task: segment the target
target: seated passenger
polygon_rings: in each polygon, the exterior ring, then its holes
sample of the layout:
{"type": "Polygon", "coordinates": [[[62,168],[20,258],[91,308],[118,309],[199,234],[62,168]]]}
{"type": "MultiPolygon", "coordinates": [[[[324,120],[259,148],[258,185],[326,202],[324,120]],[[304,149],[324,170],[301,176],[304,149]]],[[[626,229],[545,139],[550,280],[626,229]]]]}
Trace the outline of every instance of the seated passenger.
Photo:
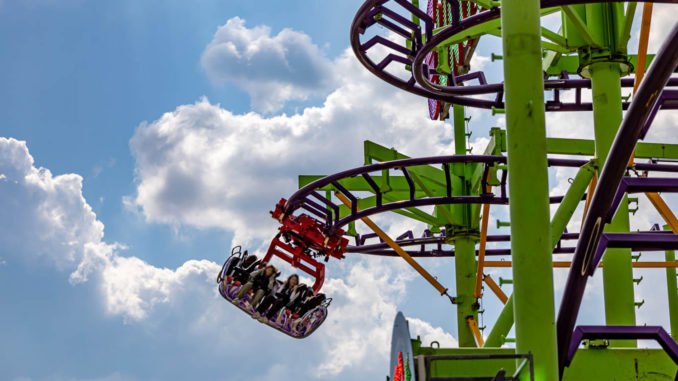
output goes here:
{"type": "Polygon", "coordinates": [[[248,282],[244,284],[237,294],[233,302],[238,303],[250,290],[254,290],[254,295],[250,302],[251,309],[267,294],[272,290],[276,280],[275,279],[277,275],[277,271],[274,266],[269,264],[265,268],[254,271],[250,274],[248,282]]]}
{"type": "Polygon", "coordinates": [[[298,312],[308,297],[313,296],[313,290],[305,284],[300,284],[298,288],[296,297],[289,302],[285,307],[293,314],[298,313],[298,312]]]}
{"type": "Polygon", "coordinates": [[[297,274],[291,274],[288,278],[277,290],[277,291],[266,296],[259,305],[256,310],[256,313],[251,317],[256,318],[262,317],[258,320],[263,323],[267,323],[271,319],[279,312],[281,308],[287,304],[292,300],[296,299],[298,295],[297,289],[298,291],[299,278],[297,274]],[[268,307],[268,312],[263,316],[263,315],[268,307]]]}
{"type": "Polygon", "coordinates": [[[319,293],[315,295],[311,294],[303,303],[297,312],[300,317],[302,317],[309,311],[317,307],[322,304],[326,297],[323,293],[319,293]]]}

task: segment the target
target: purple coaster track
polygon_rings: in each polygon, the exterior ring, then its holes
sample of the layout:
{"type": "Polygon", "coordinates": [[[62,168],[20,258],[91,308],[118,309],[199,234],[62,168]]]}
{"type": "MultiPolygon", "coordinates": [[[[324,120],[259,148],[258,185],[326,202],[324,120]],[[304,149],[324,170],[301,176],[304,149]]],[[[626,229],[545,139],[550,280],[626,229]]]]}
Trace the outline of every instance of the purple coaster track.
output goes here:
{"type": "MultiPolygon", "coordinates": [[[[445,176],[445,194],[433,197],[418,197],[415,183],[408,168],[426,165],[441,165],[444,172],[449,173],[449,165],[455,163],[476,163],[484,166],[480,189],[485,189],[487,174],[493,165],[506,163],[506,158],[502,156],[458,156],[452,155],[395,160],[355,168],[324,177],[302,187],[289,198],[285,206],[285,213],[290,214],[301,209],[324,221],[326,233],[331,234],[359,218],[388,211],[413,207],[459,203],[479,204],[484,203],[506,205],[509,201],[506,190],[507,171],[502,172],[499,185],[500,195],[496,196],[492,193],[485,193],[474,196],[453,196],[451,176],[445,176]],[[383,200],[381,189],[370,173],[383,171],[385,170],[396,170],[401,172],[407,181],[410,199],[390,202],[383,200]],[[340,180],[361,176],[369,185],[376,198],[376,206],[357,211],[358,197],[341,185],[340,180]],[[338,205],[321,194],[321,189],[332,186],[351,200],[353,207],[349,215],[341,218],[338,205]]],[[[661,171],[678,172],[678,166],[653,163],[637,164],[637,169],[645,171],[661,171]]],[[[588,162],[587,160],[557,159],[551,158],[548,161],[549,166],[572,167],[580,167],[588,162]]],[[[549,198],[551,203],[558,203],[562,201],[563,196],[554,196],[549,198]]],[[[374,251],[369,254],[388,255],[388,251],[384,252],[374,251]]],[[[494,255],[505,255],[504,250],[494,255]]],[[[435,253],[428,254],[435,257],[435,253]]],[[[568,248],[565,252],[571,252],[568,248]]]]}
{"type": "Polygon", "coordinates": [[[678,65],[678,49],[674,49],[678,42],[678,27],[676,25],[660,49],[639,88],[621,124],[604,165],[587,214],[582,229],[568,277],[557,320],[558,352],[561,377],[568,358],[568,351],[573,343],[573,330],[579,311],[588,277],[595,268],[595,259],[604,226],[604,220],[608,217],[624,175],[630,157],[660,97],[659,89],[663,88],[678,65]]]}
{"type": "MultiPolygon", "coordinates": [[[[500,195],[496,196],[492,193],[485,193],[475,196],[455,196],[452,192],[452,183],[449,169],[449,165],[455,163],[475,163],[484,165],[480,189],[486,189],[487,173],[493,165],[506,163],[506,158],[502,156],[479,156],[453,155],[395,160],[360,167],[337,173],[317,180],[301,188],[290,197],[285,206],[285,213],[290,214],[299,209],[303,209],[324,221],[326,226],[326,233],[331,234],[347,224],[360,218],[387,211],[413,207],[447,204],[508,204],[508,197],[506,193],[506,184],[507,172],[503,171],[499,184],[500,195]],[[436,164],[442,165],[445,176],[446,195],[431,197],[417,197],[416,186],[408,167],[436,164]],[[382,191],[379,186],[370,175],[371,172],[377,172],[392,169],[402,172],[408,184],[409,194],[409,200],[385,202],[382,197],[382,191]],[[338,182],[341,180],[361,175],[369,185],[376,198],[376,206],[358,211],[357,197],[338,182]],[[319,190],[330,185],[346,196],[352,203],[352,210],[348,216],[340,219],[339,206],[322,195],[319,190]]],[[[579,167],[587,163],[587,160],[548,159],[549,166],[579,167]]],[[[559,203],[562,199],[562,195],[550,199],[551,203],[559,203]]]]}
{"type": "MultiPolygon", "coordinates": [[[[483,72],[475,72],[460,76],[451,75],[447,82],[450,86],[444,86],[430,82],[431,75],[445,75],[426,65],[426,57],[441,43],[448,38],[471,27],[499,18],[501,12],[499,7],[492,8],[452,24],[433,36],[434,21],[424,12],[405,0],[368,0],[361,6],[353,20],[350,34],[351,46],[356,56],[365,67],[379,78],[403,90],[425,97],[460,105],[481,108],[503,108],[503,83],[487,84],[483,72]],[[388,30],[403,37],[410,42],[410,47],[397,43],[377,34],[362,44],[360,36],[377,23],[388,30]],[[412,67],[412,73],[406,81],[387,72],[387,67],[394,62],[412,67]],[[396,4],[405,10],[418,17],[423,24],[423,28],[387,7],[387,3],[396,4]],[[390,52],[377,64],[368,57],[368,51],[376,47],[385,48],[390,52]],[[494,94],[494,100],[475,98],[472,95],[489,95],[494,94]],[[479,85],[468,84],[472,80],[478,80],[479,85]],[[466,86],[457,86],[463,82],[466,86]]],[[[581,92],[583,88],[591,88],[591,81],[587,79],[571,79],[567,72],[563,72],[559,79],[545,80],[545,90],[554,90],[554,99],[545,102],[546,111],[592,111],[592,104],[581,101],[581,92]],[[564,90],[575,90],[575,101],[570,103],[560,101],[560,92],[564,90]]],[[[678,109],[678,91],[667,91],[662,95],[663,100],[657,104],[657,109],[678,109]]],[[[587,2],[582,0],[542,0],[542,8],[581,3],[587,2]]],[[[621,79],[621,86],[628,88],[633,87],[633,78],[621,79]]],[[[678,86],[678,78],[667,81],[665,85],[678,86]]],[[[665,3],[678,3],[678,0],[659,0],[650,2],[665,3]]],[[[622,102],[624,110],[629,107],[629,102],[622,102]]]]}
{"type": "MultiPolygon", "coordinates": [[[[413,257],[452,257],[455,255],[453,250],[446,250],[441,246],[446,243],[447,238],[444,229],[437,235],[433,235],[427,228],[421,238],[415,238],[411,230],[395,238],[394,241],[400,246],[404,248],[414,246],[420,246],[420,250],[404,250],[413,257]],[[435,245],[435,249],[427,249],[427,245],[435,245]]],[[[347,252],[351,253],[382,256],[388,256],[397,257],[400,256],[382,241],[372,244],[366,244],[366,240],[370,238],[378,238],[377,234],[369,233],[371,234],[360,235],[355,237],[356,245],[347,247],[347,252]]],[[[579,238],[579,233],[564,233],[553,252],[555,254],[565,254],[574,252],[575,247],[561,247],[561,241],[566,240],[575,240],[579,238]]],[[[485,255],[494,256],[511,255],[510,249],[500,248],[502,249],[486,249],[485,255]]],[[[510,242],[510,235],[490,235],[486,237],[488,242],[510,242]]]]}

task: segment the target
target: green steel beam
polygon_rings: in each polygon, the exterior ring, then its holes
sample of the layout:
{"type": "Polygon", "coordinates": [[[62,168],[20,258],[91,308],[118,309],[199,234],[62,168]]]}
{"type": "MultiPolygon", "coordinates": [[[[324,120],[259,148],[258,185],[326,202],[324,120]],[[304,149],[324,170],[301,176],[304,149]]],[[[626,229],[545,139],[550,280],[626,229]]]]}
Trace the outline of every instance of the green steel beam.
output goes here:
{"type": "Polygon", "coordinates": [[[580,168],[572,182],[562,201],[558,207],[551,220],[551,248],[555,247],[560,239],[577,207],[580,203],[595,172],[594,164],[588,163],[580,168]]]}
{"type": "MultiPolygon", "coordinates": [[[[547,149],[549,154],[563,154],[572,155],[593,156],[595,152],[595,144],[593,140],[579,139],[555,138],[547,138],[547,149]]],[[[638,142],[636,148],[635,158],[655,158],[678,159],[678,144],[673,144],[638,142]]]]}
{"type": "MultiPolygon", "coordinates": [[[[479,37],[485,34],[493,34],[494,31],[502,31],[501,20],[499,19],[495,19],[466,29],[456,34],[451,36],[442,42],[438,47],[443,47],[455,44],[470,39],[479,37]]],[[[550,8],[540,9],[540,15],[545,16],[560,11],[560,8],[556,7],[554,8],[550,8]]],[[[433,31],[437,33],[445,28],[439,28],[433,31]]],[[[503,13],[503,6],[502,11],[503,13]]]]}
{"type": "Polygon", "coordinates": [[[466,133],[465,128],[466,124],[464,107],[460,105],[453,105],[453,119],[454,139],[454,143],[455,155],[466,155],[466,133]]]}
{"type": "MultiPolygon", "coordinates": [[[[424,212],[417,208],[411,207],[413,208],[406,208],[398,210],[393,210],[394,213],[397,213],[420,221],[435,226],[440,226],[439,221],[429,214],[424,212]]],[[[373,207],[376,205],[376,197],[372,196],[358,199],[358,208],[363,209],[373,207]]],[[[343,205],[339,205],[339,213],[342,218],[350,214],[350,209],[343,205]]],[[[392,194],[383,195],[383,199],[389,202],[399,201],[401,199],[391,199],[392,194]]],[[[404,199],[410,199],[408,197],[404,199]]]]}
{"type": "MultiPolygon", "coordinates": [[[[371,176],[378,185],[383,181],[388,183],[388,190],[381,193],[386,194],[391,192],[400,193],[409,191],[409,186],[404,176],[388,176],[388,178],[381,176],[371,176]]],[[[350,190],[359,191],[373,192],[373,189],[363,177],[350,177],[338,181],[338,183],[350,190]]],[[[302,187],[314,181],[324,178],[326,176],[320,175],[299,175],[299,187],[302,187]]],[[[445,189],[434,188],[430,190],[432,196],[444,196],[446,193],[445,189]]],[[[426,193],[423,189],[417,188],[416,193],[417,197],[422,197],[426,195],[426,193]]],[[[320,189],[322,190],[336,190],[331,184],[320,189]]],[[[405,199],[409,199],[409,193],[407,195],[405,199]]]]}
{"type": "Polygon", "coordinates": [[[473,295],[475,288],[475,282],[477,266],[476,263],[476,249],[475,251],[476,238],[468,236],[455,236],[453,240],[455,253],[454,259],[455,265],[456,296],[455,303],[457,311],[457,318],[458,340],[460,347],[475,347],[477,346],[472,332],[467,323],[467,318],[472,317],[477,320],[478,310],[476,300],[473,295]]]}
{"type": "MultiPolygon", "coordinates": [[[[674,340],[678,341],[678,288],[676,276],[677,276],[675,268],[666,268],[668,299],[668,305],[670,321],[670,327],[671,335],[674,340]]],[[[675,251],[671,250],[665,252],[665,261],[675,261],[675,251]]],[[[671,230],[669,226],[665,224],[664,229],[667,230],[671,230]]]]}
{"type": "Polygon", "coordinates": [[[519,353],[532,353],[535,360],[535,380],[556,381],[559,377],[556,350],[554,295],[549,216],[548,181],[543,80],[541,68],[542,55],[540,29],[540,2],[536,0],[503,0],[501,20],[503,46],[508,152],[508,165],[511,230],[511,246],[513,265],[514,291],[514,317],[516,324],[516,348],[519,353]]]}
{"type": "Polygon", "coordinates": [[[618,42],[616,48],[617,51],[621,51],[626,50],[627,45],[631,35],[631,29],[633,22],[637,5],[637,3],[633,2],[627,3],[627,8],[625,14],[623,18],[622,26],[619,30],[619,35],[617,38],[618,42]]]}
{"type": "MultiPolygon", "coordinates": [[[[590,69],[592,82],[595,146],[596,156],[601,166],[605,161],[622,119],[620,76],[619,64],[601,62],[591,64],[590,69]]],[[[606,250],[603,260],[603,280],[605,300],[605,309],[606,323],[610,325],[635,325],[635,313],[631,249],[618,248],[606,250]]],[[[627,197],[624,197],[615,216],[605,230],[607,232],[629,232],[628,202],[627,197]]],[[[635,346],[635,341],[627,341],[613,340],[611,346],[635,346]]],[[[605,30],[596,30],[602,35],[597,38],[602,41],[610,39],[603,36],[605,30]]],[[[606,7],[591,7],[592,11],[597,10],[604,11],[606,7]]],[[[587,4],[587,10],[590,6],[602,4],[587,4]]]]}
{"type": "Polygon", "coordinates": [[[567,41],[563,35],[561,34],[561,30],[557,31],[559,32],[554,32],[544,27],[541,27],[542,38],[543,37],[559,45],[564,48],[568,48],[567,41]]]}
{"type": "Polygon", "coordinates": [[[564,369],[563,381],[587,381],[591,380],[600,381],[646,381],[673,380],[676,374],[676,365],[662,349],[634,349],[630,348],[606,349],[594,348],[590,349],[578,349],[570,366],[564,369]]]}
{"type": "Polygon", "coordinates": [[[586,22],[581,16],[576,8],[572,6],[561,6],[563,12],[567,17],[567,18],[576,29],[580,36],[591,46],[597,46],[597,45],[590,33],[586,22]]]}
{"type": "Polygon", "coordinates": [[[496,347],[501,347],[504,343],[506,337],[513,326],[514,320],[514,299],[512,293],[500,313],[485,342],[485,347],[489,348],[496,347]]]}
{"type": "MultiPolygon", "coordinates": [[[[544,69],[549,76],[555,76],[560,75],[563,70],[569,73],[576,73],[579,67],[579,57],[575,55],[563,55],[556,60],[548,66],[542,68],[544,69]]],[[[634,69],[637,65],[637,55],[628,55],[628,61],[633,65],[634,69]]],[[[646,67],[650,67],[649,66],[654,57],[654,55],[648,54],[646,60],[646,67]]]]}
{"type": "MultiPolygon", "coordinates": [[[[558,207],[551,220],[551,248],[555,247],[562,236],[566,227],[580,202],[595,172],[594,163],[588,163],[580,168],[572,182],[562,201],[558,207]]],[[[504,339],[512,327],[514,322],[513,317],[513,294],[506,303],[486,340],[485,346],[490,347],[499,347],[504,343],[504,339]]]]}
{"type": "Polygon", "coordinates": [[[573,49],[570,49],[562,46],[558,44],[545,41],[542,41],[542,48],[545,50],[563,54],[564,53],[569,53],[573,51],[573,49]]]}
{"type": "MultiPolygon", "coordinates": [[[[563,381],[647,381],[672,380],[676,373],[677,367],[668,355],[661,349],[641,349],[627,348],[611,349],[600,348],[590,349],[582,348],[577,351],[572,363],[564,372],[563,381]]],[[[491,380],[501,368],[505,369],[508,376],[513,375],[516,369],[515,361],[503,359],[485,359],[481,360],[446,360],[432,361],[428,376],[429,378],[462,377],[483,377],[491,380]]],[[[514,348],[437,348],[429,346],[422,346],[421,340],[413,339],[412,343],[414,362],[422,356],[449,355],[478,355],[487,357],[497,354],[505,355],[517,353],[514,348]]],[[[538,381],[544,379],[534,377],[538,381]]]]}

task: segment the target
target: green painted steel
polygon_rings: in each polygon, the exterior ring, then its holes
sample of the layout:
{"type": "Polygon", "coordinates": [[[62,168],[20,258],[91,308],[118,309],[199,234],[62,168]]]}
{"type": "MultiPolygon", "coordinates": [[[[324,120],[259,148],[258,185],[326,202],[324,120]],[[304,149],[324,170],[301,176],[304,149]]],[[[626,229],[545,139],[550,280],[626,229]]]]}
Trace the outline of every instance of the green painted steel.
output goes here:
{"type": "MultiPolygon", "coordinates": [[[[676,373],[677,366],[662,349],[604,348],[587,349],[581,348],[577,352],[570,367],[566,368],[562,381],[647,381],[672,380],[676,373]]],[[[429,377],[433,378],[438,377],[487,377],[491,379],[500,369],[504,368],[508,375],[514,374],[516,367],[515,361],[509,361],[502,359],[492,359],[488,360],[449,360],[432,362],[429,377]]],[[[516,353],[514,348],[438,348],[423,346],[420,340],[414,338],[412,345],[415,361],[426,356],[447,355],[486,355],[498,354],[507,355],[516,353]]],[[[537,381],[543,380],[543,378],[535,377],[537,381]]]]}
{"type": "MultiPolygon", "coordinates": [[[[676,278],[676,268],[666,268],[667,284],[668,304],[670,327],[670,332],[674,340],[678,341],[678,282],[676,278]]],[[[675,251],[670,250],[665,252],[665,261],[676,261],[675,251]]],[[[666,230],[671,230],[669,226],[665,225],[663,228],[666,230]]]]}
{"type": "MultiPolygon", "coordinates": [[[[631,250],[622,248],[607,249],[602,260],[603,266],[603,283],[605,299],[605,316],[607,325],[636,325],[635,317],[634,290],[631,250]]],[[[611,223],[606,226],[605,232],[629,232],[628,200],[625,195],[611,223]]],[[[635,346],[636,342],[632,340],[610,340],[610,346],[635,346]]]]}
{"type": "Polygon", "coordinates": [[[643,380],[648,381],[673,380],[676,373],[676,365],[662,349],[645,349],[623,348],[611,349],[593,348],[591,349],[579,349],[576,354],[571,365],[565,369],[563,381],[634,381],[643,380]]]}
{"type": "Polygon", "coordinates": [[[466,145],[465,124],[466,126],[464,107],[459,105],[453,105],[453,115],[454,139],[455,155],[466,155],[466,145]]]}
{"type": "MultiPolygon", "coordinates": [[[[557,138],[547,138],[547,151],[551,154],[563,154],[572,155],[593,156],[595,153],[595,144],[594,140],[557,138]]],[[[639,142],[636,147],[635,158],[659,158],[678,159],[678,144],[673,144],[655,143],[639,142]]]]}
{"type": "Polygon", "coordinates": [[[501,22],[503,47],[507,129],[511,234],[514,286],[514,313],[516,325],[516,346],[519,353],[530,353],[534,354],[536,379],[545,381],[558,380],[555,331],[553,275],[552,266],[549,215],[547,162],[543,81],[541,68],[540,13],[540,3],[536,0],[504,0],[502,4],[501,22]]]}
{"type": "Polygon", "coordinates": [[[595,172],[595,169],[592,163],[588,163],[581,167],[577,173],[563,199],[553,216],[551,222],[551,248],[555,248],[577,207],[580,203],[595,172]]]}
{"type": "Polygon", "coordinates": [[[475,258],[476,256],[475,246],[477,237],[461,236],[454,237],[454,244],[455,256],[454,260],[455,266],[456,298],[458,341],[460,347],[476,347],[475,339],[467,323],[467,318],[472,317],[477,320],[478,310],[476,300],[473,295],[475,287],[476,270],[477,266],[475,258]]]}
{"type": "MultiPolygon", "coordinates": [[[[620,76],[619,64],[607,62],[598,62],[590,65],[590,71],[592,83],[594,127],[596,157],[601,164],[606,158],[622,119],[620,76]]],[[[610,249],[605,252],[603,259],[603,282],[604,286],[606,323],[617,325],[635,325],[635,313],[631,249],[610,249]]],[[[610,232],[629,232],[628,199],[624,197],[611,223],[607,225],[605,231],[610,232]]],[[[635,346],[635,341],[621,341],[615,340],[610,343],[614,346],[635,346]]],[[[605,10],[604,4],[587,4],[587,17],[590,9],[605,10]],[[588,7],[591,5],[597,5],[597,7],[588,7]]],[[[599,35],[598,39],[603,42],[611,42],[599,35]]],[[[597,35],[604,32],[596,29],[597,35]]]]}
{"type": "Polygon", "coordinates": [[[514,323],[514,302],[513,295],[512,293],[498,316],[496,321],[485,342],[485,348],[500,347],[504,344],[506,338],[514,323]]]}
{"type": "MultiPolygon", "coordinates": [[[[551,247],[555,247],[563,234],[565,229],[581,200],[595,172],[594,167],[592,163],[588,163],[580,168],[565,196],[556,211],[551,221],[551,247]]],[[[485,343],[485,347],[498,347],[502,345],[506,336],[512,327],[514,322],[514,316],[513,295],[512,293],[496,321],[485,343]]]]}

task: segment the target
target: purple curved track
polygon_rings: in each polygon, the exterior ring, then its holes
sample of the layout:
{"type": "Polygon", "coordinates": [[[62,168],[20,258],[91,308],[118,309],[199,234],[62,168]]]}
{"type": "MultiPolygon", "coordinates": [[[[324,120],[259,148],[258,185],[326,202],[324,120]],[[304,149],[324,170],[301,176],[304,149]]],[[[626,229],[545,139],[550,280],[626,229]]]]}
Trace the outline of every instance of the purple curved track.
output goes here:
{"type": "MultiPolygon", "coordinates": [[[[439,74],[425,64],[426,57],[439,44],[453,35],[471,27],[499,18],[501,12],[498,6],[457,22],[433,35],[433,21],[428,15],[405,0],[375,0],[365,2],[357,12],[351,27],[351,46],[356,56],[365,67],[379,78],[403,90],[425,97],[465,106],[481,108],[503,108],[503,83],[486,84],[483,72],[476,72],[447,80],[454,86],[443,86],[432,83],[429,79],[432,74],[439,74]],[[359,38],[369,28],[377,23],[391,31],[409,38],[414,35],[410,48],[396,43],[381,36],[376,35],[363,44],[359,38]],[[397,13],[387,7],[387,3],[395,3],[419,18],[425,27],[418,26],[404,17],[394,17],[390,22],[388,18],[397,13]],[[386,68],[393,62],[412,66],[412,74],[407,81],[386,72],[386,68]],[[376,46],[386,47],[390,52],[381,62],[375,63],[367,55],[368,51],[376,46]],[[473,79],[478,79],[481,85],[456,86],[473,79]],[[494,94],[495,100],[480,99],[470,96],[494,94]],[[377,14],[382,14],[377,20],[373,20],[377,14]]],[[[565,72],[561,79],[545,80],[545,90],[554,90],[554,100],[550,100],[545,103],[546,111],[592,111],[592,103],[581,102],[581,89],[592,87],[589,79],[570,79],[565,72]],[[575,102],[566,103],[559,100],[559,91],[571,89],[576,90],[575,102]]],[[[542,0],[542,8],[586,2],[581,0],[558,0],[550,1],[542,0]]],[[[664,102],[659,106],[663,109],[678,109],[678,102],[664,102]]],[[[633,87],[633,79],[621,79],[621,87],[633,87]]],[[[672,79],[666,84],[670,86],[678,86],[678,79],[672,79]]],[[[651,2],[664,3],[678,3],[678,0],[661,0],[651,2]]],[[[678,100],[678,94],[666,94],[672,100],[678,100]]],[[[630,103],[624,102],[622,106],[626,110],[630,103]]]]}

